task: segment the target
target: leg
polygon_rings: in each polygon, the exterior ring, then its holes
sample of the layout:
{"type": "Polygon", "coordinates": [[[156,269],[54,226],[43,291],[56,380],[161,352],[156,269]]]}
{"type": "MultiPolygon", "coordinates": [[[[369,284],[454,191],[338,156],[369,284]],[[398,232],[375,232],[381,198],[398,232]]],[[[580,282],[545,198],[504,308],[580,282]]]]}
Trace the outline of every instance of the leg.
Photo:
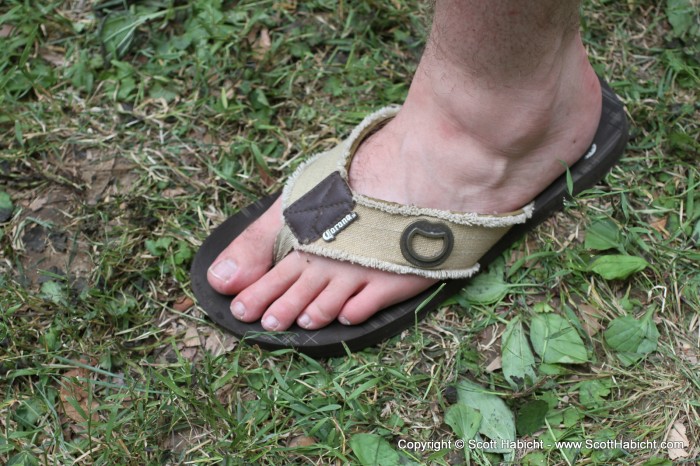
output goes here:
{"type": "Polygon", "coordinates": [[[403,110],[387,129],[395,131],[394,146],[381,150],[370,141],[362,147],[351,170],[352,185],[361,192],[383,199],[445,209],[490,213],[511,211],[527,203],[563,171],[561,160],[570,165],[585,151],[596,130],[601,108],[601,93],[598,80],[588,61],[578,30],[578,0],[517,1],[442,0],[437,3],[431,36],[414,78],[403,110]],[[394,173],[404,167],[406,179],[393,184],[374,178],[371,173],[385,173],[386,166],[391,166],[394,173]],[[447,180],[437,190],[420,179],[424,173],[433,173],[436,179],[447,180]],[[414,169],[395,156],[400,153],[404,161],[408,152],[414,169]],[[416,191],[414,186],[425,186],[427,191],[416,191]],[[410,192],[395,191],[410,186],[410,192]],[[532,173],[537,173],[537,183],[533,182],[532,173]],[[401,134],[401,125],[410,128],[401,134]]]}
{"type": "MultiPolygon", "coordinates": [[[[587,59],[578,31],[578,2],[573,0],[495,0],[487,3],[474,0],[442,0],[437,3],[431,35],[403,107],[395,118],[361,145],[350,169],[350,182],[356,191],[384,200],[448,210],[487,213],[509,212],[525,205],[564,171],[562,163],[573,164],[593,139],[602,107],[599,83],[587,59]]],[[[282,224],[279,201],[218,257],[208,274],[210,284],[221,293],[237,294],[230,307],[236,317],[248,323],[260,319],[267,330],[284,330],[295,322],[308,329],[319,328],[336,319],[345,324],[358,324],[386,306],[401,301],[430,286],[434,281],[410,275],[396,275],[295,252],[270,269],[274,239],[282,224]]]]}

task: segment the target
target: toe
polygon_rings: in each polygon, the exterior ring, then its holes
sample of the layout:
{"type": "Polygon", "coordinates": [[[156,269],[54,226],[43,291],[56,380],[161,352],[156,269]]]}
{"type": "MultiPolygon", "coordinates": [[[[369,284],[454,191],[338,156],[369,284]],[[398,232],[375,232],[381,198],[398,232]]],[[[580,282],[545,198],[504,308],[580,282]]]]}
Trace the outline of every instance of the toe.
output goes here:
{"type": "Polygon", "coordinates": [[[398,276],[385,273],[381,273],[369,280],[369,284],[354,296],[350,297],[343,306],[338,316],[338,320],[345,325],[354,325],[362,323],[379,311],[387,307],[405,300],[423,291],[436,282],[434,280],[412,275],[404,275],[398,276]]]}
{"type": "MultiPolygon", "coordinates": [[[[326,288],[328,281],[326,274],[314,270],[306,269],[284,294],[272,303],[264,315],[261,322],[263,327],[267,330],[272,331],[280,331],[285,330],[290,327],[308,305],[326,288]]],[[[293,262],[305,262],[303,258],[291,257],[289,256],[279,264],[283,263],[288,259],[300,259],[293,262]]],[[[301,263],[297,265],[302,270],[304,267],[301,263]]]]}
{"type": "Polygon", "coordinates": [[[362,323],[381,309],[414,295],[429,287],[435,281],[411,275],[398,276],[375,270],[370,271],[350,264],[337,262],[300,253],[290,254],[272,269],[273,251],[277,234],[282,226],[281,211],[281,200],[278,199],[263,215],[239,236],[218,256],[208,271],[208,280],[212,287],[220,293],[237,295],[231,304],[231,311],[236,318],[245,322],[254,322],[260,319],[263,327],[269,331],[282,331],[287,329],[296,321],[299,326],[308,329],[319,329],[337,319],[343,324],[351,325],[362,323]]]}
{"type": "Polygon", "coordinates": [[[251,285],[239,293],[231,303],[231,311],[236,318],[245,322],[253,322],[259,320],[271,304],[277,300],[287,292],[299,279],[301,275],[301,269],[295,261],[289,260],[286,259],[282,261],[251,285]]]}
{"type": "Polygon", "coordinates": [[[297,319],[297,322],[300,327],[311,330],[322,328],[337,319],[340,312],[346,302],[364,286],[364,282],[359,283],[353,281],[336,279],[330,283],[321,292],[306,308],[297,319]]]}
{"type": "Polygon", "coordinates": [[[252,224],[225,249],[210,266],[207,276],[210,285],[218,292],[224,294],[234,294],[238,293],[253,283],[265,274],[272,265],[274,244],[278,232],[282,226],[281,213],[281,199],[278,199],[261,217],[252,224]]]}

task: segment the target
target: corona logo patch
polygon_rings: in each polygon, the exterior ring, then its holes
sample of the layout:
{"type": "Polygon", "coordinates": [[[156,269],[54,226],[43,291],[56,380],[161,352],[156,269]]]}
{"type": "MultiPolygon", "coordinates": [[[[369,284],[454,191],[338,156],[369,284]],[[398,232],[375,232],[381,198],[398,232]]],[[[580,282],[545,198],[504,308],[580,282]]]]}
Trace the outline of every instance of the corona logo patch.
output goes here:
{"type": "Polygon", "coordinates": [[[353,211],[348,214],[332,227],[324,231],[322,237],[326,242],[330,242],[334,240],[337,235],[351,223],[358,218],[358,214],[353,211]]]}

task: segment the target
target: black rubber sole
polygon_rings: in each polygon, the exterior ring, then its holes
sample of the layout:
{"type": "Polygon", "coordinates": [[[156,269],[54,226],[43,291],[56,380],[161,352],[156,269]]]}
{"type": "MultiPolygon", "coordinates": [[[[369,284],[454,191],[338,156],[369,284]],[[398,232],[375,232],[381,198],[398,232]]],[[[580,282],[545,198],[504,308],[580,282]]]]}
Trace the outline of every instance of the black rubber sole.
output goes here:
{"type": "MultiPolygon", "coordinates": [[[[449,280],[436,284],[427,290],[403,302],[380,311],[363,324],[348,326],[335,322],[319,330],[306,330],[295,325],[285,332],[266,332],[259,322],[250,324],[239,321],[233,317],[229,309],[232,296],[221,295],[210,287],[207,280],[207,270],[223,249],[272,204],[279,193],[253,203],[225,221],[204,242],[195,257],[191,269],[192,288],[199,304],[212,320],[244,341],[269,349],[294,348],[313,357],[331,357],[345,354],[345,345],[351,351],[356,351],[376,344],[399,333],[414,324],[467,284],[469,279],[449,280]],[[432,295],[432,299],[417,310],[432,295]]],[[[623,106],[606,83],[601,80],[603,91],[603,107],[600,123],[591,148],[569,171],[573,184],[574,195],[595,185],[621,157],[628,138],[628,126],[623,106]]],[[[562,209],[565,199],[570,196],[567,187],[567,177],[565,173],[541,193],[535,200],[533,217],[526,223],[514,227],[479,261],[483,269],[527,232],[541,223],[552,214],[562,209]]]]}

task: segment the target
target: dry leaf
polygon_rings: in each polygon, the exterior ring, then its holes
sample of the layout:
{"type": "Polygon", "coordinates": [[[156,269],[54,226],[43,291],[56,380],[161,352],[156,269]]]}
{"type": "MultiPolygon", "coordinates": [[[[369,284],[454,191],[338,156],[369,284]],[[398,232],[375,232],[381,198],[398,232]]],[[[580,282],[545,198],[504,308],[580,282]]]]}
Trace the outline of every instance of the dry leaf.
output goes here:
{"type": "Polygon", "coordinates": [[[220,338],[220,333],[215,331],[207,337],[206,337],[204,346],[206,351],[214,356],[218,356],[224,353],[224,347],[222,342],[220,338]]]}
{"type": "Polygon", "coordinates": [[[222,337],[223,348],[225,352],[231,352],[239,343],[239,339],[234,336],[230,334],[224,334],[223,339],[222,337]]]}
{"type": "Polygon", "coordinates": [[[501,359],[500,355],[501,351],[499,337],[505,327],[501,324],[495,324],[487,327],[478,334],[477,341],[477,347],[483,358],[486,363],[486,369],[489,373],[499,369],[502,367],[501,359]]]}
{"type": "Polygon", "coordinates": [[[184,194],[187,194],[187,192],[184,188],[178,187],[176,188],[168,188],[161,192],[162,197],[171,199],[184,194]]]}
{"type": "Polygon", "coordinates": [[[211,133],[207,132],[201,138],[202,142],[206,145],[215,145],[215,141],[214,137],[211,133]]]}
{"type": "Polygon", "coordinates": [[[487,373],[491,373],[502,368],[502,360],[501,356],[496,356],[486,367],[485,369],[487,373]]]}
{"type": "Polygon", "coordinates": [[[686,342],[680,343],[680,355],[681,359],[688,361],[693,364],[698,364],[698,356],[694,349],[694,347],[686,342]]]}
{"type": "Polygon", "coordinates": [[[185,348],[180,353],[183,358],[189,361],[194,361],[196,356],[198,352],[196,348],[185,348]]]}
{"type": "Polygon", "coordinates": [[[88,164],[81,167],[80,175],[87,187],[86,195],[89,205],[94,205],[101,199],[102,195],[115,176],[114,170],[115,166],[115,159],[111,158],[104,160],[93,160],[88,164]]]}
{"type": "Polygon", "coordinates": [[[191,307],[192,307],[194,303],[192,299],[186,296],[182,296],[178,298],[177,298],[174,304],[173,305],[173,309],[179,312],[183,312],[187,310],[191,307]]]}
{"type": "MultiPolygon", "coordinates": [[[[689,445],[688,439],[686,435],[686,428],[684,424],[680,422],[676,422],[671,429],[667,437],[667,441],[672,442],[682,442],[685,447],[688,447],[689,445]]],[[[678,458],[684,458],[689,456],[688,452],[683,448],[668,448],[669,459],[674,460],[678,458]]]]}
{"type": "Polygon", "coordinates": [[[600,331],[602,327],[598,320],[599,316],[598,314],[598,310],[591,306],[587,304],[580,304],[577,308],[583,320],[583,325],[584,329],[588,335],[592,337],[600,331]]]}
{"type": "Polygon", "coordinates": [[[197,347],[201,346],[201,344],[198,332],[195,327],[189,327],[185,333],[184,342],[184,346],[188,348],[197,347]]]}
{"type": "Polygon", "coordinates": [[[89,394],[87,390],[89,382],[86,380],[72,380],[73,378],[88,379],[88,370],[81,368],[75,368],[63,374],[63,383],[59,395],[62,402],[62,406],[65,414],[76,423],[81,423],[87,420],[84,414],[90,417],[93,422],[99,421],[99,416],[96,410],[99,404],[93,395],[91,403],[89,400],[89,394]],[[80,407],[83,412],[76,408],[76,404],[80,407]]]}
{"type": "Polygon", "coordinates": [[[273,178],[267,173],[265,171],[262,167],[258,166],[257,167],[257,171],[259,175],[261,180],[266,187],[272,187],[277,181],[273,178]]]}
{"type": "Polygon", "coordinates": [[[274,3],[275,8],[281,9],[286,11],[290,13],[294,13],[296,11],[297,7],[297,0],[288,0],[286,1],[279,1],[274,3]]]}
{"type": "Polygon", "coordinates": [[[232,383],[228,383],[215,392],[215,396],[216,394],[217,399],[220,403],[224,405],[228,405],[232,404],[232,399],[233,399],[232,395],[234,386],[232,383]]]}
{"type": "Polygon", "coordinates": [[[39,53],[42,58],[53,65],[57,67],[62,67],[66,65],[65,58],[65,54],[60,54],[48,49],[42,48],[39,53]]]}
{"type": "MultiPolygon", "coordinates": [[[[82,386],[85,382],[81,381],[66,380],[63,385],[60,391],[61,399],[64,399],[64,394],[75,397],[78,399],[82,399],[87,397],[88,393],[84,390],[82,386]]],[[[80,368],[76,368],[67,372],[62,376],[65,378],[86,378],[87,374],[87,370],[80,368]]]]}
{"type": "Polygon", "coordinates": [[[658,220],[653,221],[649,223],[652,228],[662,234],[663,237],[667,239],[670,237],[670,233],[666,230],[667,220],[668,222],[668,217],[665,217],[658,220]]]}
{"type": "Polygon", "coordinates": [[[261,60],[271,47],[271,40],[269,34],[268,28],[262,28],[259,33],[259,35],[253,44],[252,48],[253,50],[253,57],[258,60],[261,60]]]}
{"type": "MultiPolygon", "coordinates": [[[[509,269],[513,265],[518,261],[527,257],[531,254],[533,250],[537,250],[538,246],[537,241],[529,236],[528,236],[523,244],[518,248],[512,250],[509,258],[506,263],[509,269]]],[[[523,262],[523,267],[528,268],[532,266],[536,263],[537,259],[531,260],[523,262]]]]}
{"type": "Polygon", "coordinates": [[[509,259],[506,262],[506,266],[509,268],[515,264],[515,263],[524,258],[527,257],[527,252],[521,248],[516,248],[518,249],[513,249],[511,250],[509,259]]]}
{"type": "Polygon", "coordinates": [[[35,212],[39,210],[45,206],[48,202],[48,196],[43,196],[33,200],[29,205],[28,208],[33,211],[35,212]]]}
{"type": "Polygon", "coordinates": [[[304,436],[298,436],[291,439],[288,443],[288,447],[293,448],[298,447],[302,447],[316,445],[317,441],[314,437],[304,436]]]}
{"type": "Polygon", "coordinates": [[[6,38],[11,36],[14,30],[14,27],[10,25],[4,25],[0,26],[0,38],[6,38]]]}
{"type": "Polygon", "coordinates": [[[479,333],[478,337],[478,341],[479,349],[483,351],[492,348],[495,343],[497,347],[500,339],[498,338],[504,329],[504,324],[495,324],[487,327],[479,333]]]}

